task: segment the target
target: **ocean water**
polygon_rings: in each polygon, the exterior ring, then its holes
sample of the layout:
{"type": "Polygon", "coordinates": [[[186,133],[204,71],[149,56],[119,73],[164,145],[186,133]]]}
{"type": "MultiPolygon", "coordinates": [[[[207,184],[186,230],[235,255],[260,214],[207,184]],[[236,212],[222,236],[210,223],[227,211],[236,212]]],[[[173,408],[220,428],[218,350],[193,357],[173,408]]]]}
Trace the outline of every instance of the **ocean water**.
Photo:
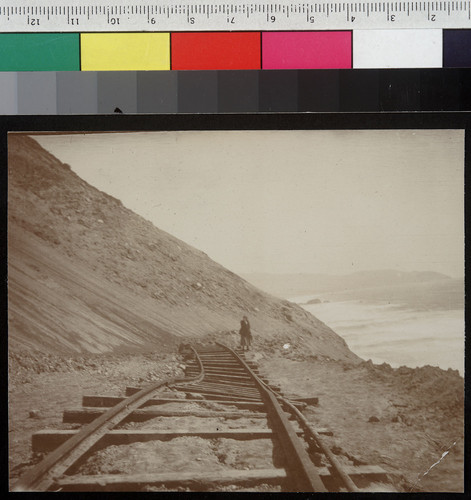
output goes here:
{"type": "Polygon", "coordinates": [[[344,338],[351,350],[364,359],[370,359],[375,363],[387,363],[394,367],[405,365],[411,367],[430,365],[446,369],[450,368],[459,370],[460,374],[464,375],[464,309],[446,309],[424,310],[404,307],[404,305],[385,303],[369,303],[358,300],[335,301],[316,304],[304,304],[313,296],[292,299],[330,327],[338,334],[344,338]]]}

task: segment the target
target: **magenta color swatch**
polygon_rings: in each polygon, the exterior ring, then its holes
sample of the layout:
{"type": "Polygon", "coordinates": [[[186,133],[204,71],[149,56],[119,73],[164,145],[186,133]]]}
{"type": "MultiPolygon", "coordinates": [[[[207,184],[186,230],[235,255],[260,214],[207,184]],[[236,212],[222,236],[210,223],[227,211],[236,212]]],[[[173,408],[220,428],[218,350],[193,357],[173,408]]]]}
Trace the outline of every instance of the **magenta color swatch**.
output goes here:
{"type": "Polygon", "coordinates": [[[330,32],[262,32],[262,69],[340,69],[352,67],[352,36],[351,31],[334,31],[330,32]]]}

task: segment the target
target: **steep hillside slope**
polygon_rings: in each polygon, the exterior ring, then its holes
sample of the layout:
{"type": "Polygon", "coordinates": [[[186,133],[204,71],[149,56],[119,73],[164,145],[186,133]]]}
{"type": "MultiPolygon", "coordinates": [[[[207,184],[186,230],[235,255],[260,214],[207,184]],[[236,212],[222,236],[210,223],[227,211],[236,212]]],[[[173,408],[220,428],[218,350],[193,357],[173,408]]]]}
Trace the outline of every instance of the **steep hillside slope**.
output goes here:
{"type": "Polygon", "coordinates": [[[358,359],[347,347],[344,341],[325,325],[298,306],[275,298],[259,290],[210,259],[204,254],[157,228],[151,223],[124,207],[121,202],[89,185],[31,138],[20,133],[9,136],[8,241],[9,291],[9,349],[28,348],[52,352],[103,352],[122,347],[142,348],[180,341],[182,337],[198,337],[237,329],[242,315],[247,314],[251,321],[255,337],[272,342],[290,342],[293,349],[337,359],[358,359]]]}

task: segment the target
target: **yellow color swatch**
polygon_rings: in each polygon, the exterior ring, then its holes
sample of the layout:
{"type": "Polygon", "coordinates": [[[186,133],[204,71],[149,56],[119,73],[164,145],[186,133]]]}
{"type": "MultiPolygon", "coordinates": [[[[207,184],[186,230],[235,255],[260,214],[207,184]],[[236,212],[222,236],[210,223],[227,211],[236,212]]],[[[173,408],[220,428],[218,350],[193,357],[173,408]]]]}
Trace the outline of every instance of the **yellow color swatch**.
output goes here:
{"type": "Polygon", "coordinates": [[[170,33],[86,33],[81,35],[81,71],[121,71],[130,70],[134,71],[145,70],[170,70],[170,33]]]}

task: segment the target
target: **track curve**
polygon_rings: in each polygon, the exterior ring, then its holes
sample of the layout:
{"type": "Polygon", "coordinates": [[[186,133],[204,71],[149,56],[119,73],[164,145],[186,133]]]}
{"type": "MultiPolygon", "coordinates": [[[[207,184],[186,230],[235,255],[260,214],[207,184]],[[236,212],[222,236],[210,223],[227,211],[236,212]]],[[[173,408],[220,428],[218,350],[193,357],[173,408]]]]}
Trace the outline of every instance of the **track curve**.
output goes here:
{"type": "MultiPolygon", "coordinates": [[[[193,491],[218,491],[229,485],[256,486],[260,484],[279,484],[282,491],[317,492],[340,491],[360,491],[350,475],[368,475],[368,470],[345,470],[318,433],[299,410],[299,402],[291,401],[283,396],[278,388],[271,386],[261,377],[255,364],[244,359],[244,353],[219,343],[194,346],[187,345],[180,351],[186,360],[186,376],[182,379],[168,379],[144,388],[130,387],[126,389],[127,398],[99,396],[83,396],[83,410],[64,411],[64,422],[87,423],[80,431],[43,431],[33,435],[33,447],[42,451],[54,448],[44,460],[30,470],[13,485],[12,491],[145,491],[149,488],[165,488],[186,487],[193,491]],[[93,454],[98,445],[116,444],[122,446],[137,442],[172,439],[191,436],[211,440],[216,447],[220,440],[243,440],[272,439],[282,451],[283,459],[271,467],[246,470],[233,469],[203,472],[194,470],[189,466],[187,471],[102,474],[94,476],[83,475],[74,470],[75,465],[93,454]],[[222,427],[202,428],[200,424],[183,428],[130,430],[119,426],[126,421],[146,422],[157,417],[187,417],[199,422],[205,419],[240,419],[252,423],[235,429],[222,427]],[[192,402],[192,409],[176,409],[175,405],[192,402]],[[266,424],[253,427],[254,421],[266,424]]],[[[379,474],[381,470],[370,467],[370,473],[379,474]]]]}

